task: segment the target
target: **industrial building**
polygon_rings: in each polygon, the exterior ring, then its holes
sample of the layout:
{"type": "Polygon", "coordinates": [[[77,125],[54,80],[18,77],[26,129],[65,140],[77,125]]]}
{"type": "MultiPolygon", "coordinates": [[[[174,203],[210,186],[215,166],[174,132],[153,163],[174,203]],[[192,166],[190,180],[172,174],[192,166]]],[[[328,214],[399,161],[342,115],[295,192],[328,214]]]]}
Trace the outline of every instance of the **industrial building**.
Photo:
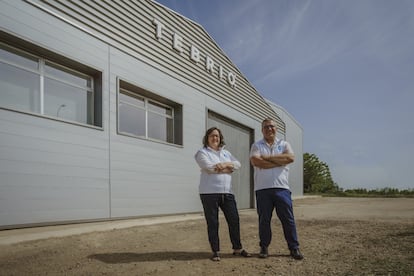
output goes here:
{"type": "Polygon", "coordinates": [[[217,125],[223,132],[227,147],[241,162],[242,168],[233,174],[233,185],[239,209],[254,208],[253,171],[249,161],[250,144],[261,137],[261,120],[266,117],[276,118],[279,136],[295,140],[293,147],[298,158],[291,175],[293,196],[299,196],[303,191],[302,163],[302,131],[283,109],[268,103],[255,89],[203,28],[198,24],[153,1],[147,0],[134,1],[88,0],[69,1],[49,0],[2,0],[0,4],[0,229],[79,222],[124,219],[135,217],[200,212],[202,208],[198,194],[199,169],[194,160],[194,154],[202,145],[202,138],[207,128],[217,125]]]}

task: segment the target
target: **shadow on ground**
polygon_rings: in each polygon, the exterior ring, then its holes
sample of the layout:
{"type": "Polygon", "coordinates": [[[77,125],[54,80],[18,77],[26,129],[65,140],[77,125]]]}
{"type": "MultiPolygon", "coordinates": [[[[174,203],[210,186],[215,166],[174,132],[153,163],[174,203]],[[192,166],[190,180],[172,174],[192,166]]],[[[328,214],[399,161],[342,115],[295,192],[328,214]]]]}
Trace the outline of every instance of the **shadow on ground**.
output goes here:
{"type": "Polygon", "coordinates": [[[207,259],[211,257],[211,253],[205,252],[190,252],[174,251],[169,252],[158,252],[136,253],[127,252],[115,253],[105,253],[89,255],[88,258],[98,260],[107,263],[115,264],[118,263],[147,262],[165,261],[172,260],[177,260],[184,261],[202,259],[207,259]]]}
{"type": "MultiPolygon", "coordinates": [[[[93,254],[88,256],[89,259],[93,259],[98,260],[102,262],[112,264],[123,263],[146,262],[152,262],[173,260],[180,261],[203,260],[211,258],[212,254],[208,252],[193,252],[173,251],[168,252],[158,252],[136,253],[127,252],[115,253],[109,253],[93,254]]],[[[220,256],[224,258],[240,258],[240,256],[235,256],[231,254],[221,254],[220,256]]],[[[268,257],[290,257],[290,255],[280,254],[278,255],[271,255],[268,257]]],[[[253,254],[252,258],[258,258],[258,254],[253,254]]]]}

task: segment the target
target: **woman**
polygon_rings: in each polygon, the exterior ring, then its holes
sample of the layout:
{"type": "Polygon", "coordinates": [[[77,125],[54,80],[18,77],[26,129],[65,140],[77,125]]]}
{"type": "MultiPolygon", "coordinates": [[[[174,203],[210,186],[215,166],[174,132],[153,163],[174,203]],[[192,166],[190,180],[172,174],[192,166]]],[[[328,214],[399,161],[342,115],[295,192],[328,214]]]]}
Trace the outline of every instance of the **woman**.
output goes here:
{"type": "Polygon", "coordinates": [[[230,152],[224,149],[224,139],[220,130],[216,127],[212,127],[206,131],[203,141],[203,148],[198,151],[195,156],[196,161],[201,169],[199,189],[200,196],[203,207],[208,230],[208,237],[213,254],[212,261],[220,261],[219,226],[219,218],[218,213],[220,207],[223,212],[228,225],[230,238],[233,250],[233,255],[248,257],[252,255],[242,248],[240,237],[240,229],[239,216],[235,199],[231,185],[231,173],[241,166],[240,162],[232,156],[230,152]]]}

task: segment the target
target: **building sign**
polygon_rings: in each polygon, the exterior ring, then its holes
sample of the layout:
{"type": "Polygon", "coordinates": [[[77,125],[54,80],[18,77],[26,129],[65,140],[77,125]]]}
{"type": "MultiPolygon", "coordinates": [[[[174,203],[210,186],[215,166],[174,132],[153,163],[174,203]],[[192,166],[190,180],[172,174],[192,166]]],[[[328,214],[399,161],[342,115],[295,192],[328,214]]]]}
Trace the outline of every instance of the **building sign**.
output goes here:
{"type": "MultiPolygon", "coordinates": [[[[205,70],[211,74],[213,74],[215,65],[218,69],[217,78],[221,80],[221,79],[225,78],[229,86],[235,87],[236,83],[236,76],[233,72],[229,71],[227,72],[221,65],[217,65],[213,59],[206,53],[206,58],[204,66],[205,70]]],[[[177,33],[173,32],[171,43],[171,47],[176,51],[181,54],[183,53],[183,38],[177,33]]],[[[190,49],[189,59],[196,63],[201,63],[201,53],[199,49],[194,45],[190,45],[190,49]]],[[[163,24],[158,20],[154,18],[153,23],[156,26],[155,31],[155,36],[159,42],[163,38],[163,31],[165,28],[163,24]]]]}

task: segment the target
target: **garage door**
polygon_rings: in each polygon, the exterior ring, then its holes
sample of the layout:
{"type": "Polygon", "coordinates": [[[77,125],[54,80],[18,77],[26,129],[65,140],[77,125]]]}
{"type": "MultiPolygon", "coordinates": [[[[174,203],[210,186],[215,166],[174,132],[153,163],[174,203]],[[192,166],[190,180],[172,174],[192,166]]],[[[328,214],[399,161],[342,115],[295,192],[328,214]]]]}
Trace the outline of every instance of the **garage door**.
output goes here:
{"type": "Polygon", "coordinates": [[[226,149],[230,151],[241,163],[241,168],[233,173],[232,178],[232,183],[233,191],[235,195],[237,203],[239,209],[244,209],[253,207],[253,188],[252,169],[250,164],[249,155],[253,134],[253,130],[246,127],[213,112],[209,111],[208,116],[207,129],[214,126],[219,128],[222,132],[226,145],[226,149]]]}

